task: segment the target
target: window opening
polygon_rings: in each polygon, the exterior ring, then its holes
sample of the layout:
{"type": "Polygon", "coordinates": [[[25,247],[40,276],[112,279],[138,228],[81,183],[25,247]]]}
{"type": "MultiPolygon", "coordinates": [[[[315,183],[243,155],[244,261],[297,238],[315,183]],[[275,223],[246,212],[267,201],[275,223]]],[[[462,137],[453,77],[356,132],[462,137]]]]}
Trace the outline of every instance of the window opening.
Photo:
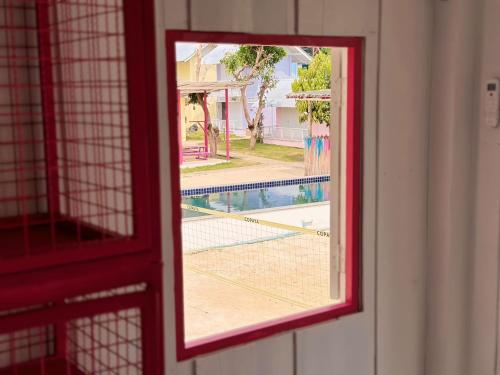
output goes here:
{"type": "Polygon", "coordinates": [[[359,141],[360,39],[279,37],[231,34],[222,38],[220,34],[167,32],[167,46],[169,85],[171,141],[178,159],[173,161],[174,211],[178,209],[179,221],[175,222],[178,342],[180,358],[251,339],[252,334],[262,335],[357,310],[357,275],[352,237],[357,235],[358,212],[353,213],[353,202],[357,201],[359,162],[357,146],[359,141]]]}

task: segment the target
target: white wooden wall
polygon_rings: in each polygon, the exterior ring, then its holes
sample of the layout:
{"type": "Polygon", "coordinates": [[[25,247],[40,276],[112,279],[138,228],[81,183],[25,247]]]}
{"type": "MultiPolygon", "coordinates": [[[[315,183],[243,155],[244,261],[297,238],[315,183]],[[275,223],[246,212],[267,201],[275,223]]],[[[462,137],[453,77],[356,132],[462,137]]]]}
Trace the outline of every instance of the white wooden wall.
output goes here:
{"type": "Polygon", "coordinates": [[[475,87],[471,94],[471,101],[475,107],[475,113],[470,125],[473,136],[470,140],[473,148],[473,189],[475,208],[472,212],[472,244],[468,252],[470,274],[466,275],[471,285],[467,301],[469,320],[467,335],[468,345],[465,349],[470,357],[468,373],[480,375],[500,375],[500,369],[500,293],[500,167],[500,128],[490,129],[484,123],[484,100],[478,86],[493,77],[500,78],[500,50],[498,46],[498,35],[500,35],[500,2],[496,0],[484,0],[469,7],[478,7],[479,36],[476,51],[475,70],[473,80],[475,87]]]}
{"type": "Polygon", "coordinates": [[[480,372],[466,370],[470,352],[467,347],[468,315],[468,307],[471,301],[470,273],[472,269],[471,253],[474,217],[474,144],[477,80],[476,67],[479,54],[479,27],[480,1],[459,0],[452,2],[436,2],[432,73],[431,116],[429,166],[429,219],[428,296],[427,305],[428,327],[426,369],[428,375],[455,375],[484,374],[480,372]]]}
{"type": "Polygon", "coordinates": [[[432,1],[410,0],[299,0],[297,10],[293,0],[191,0],[189,16],[186,0],[157,0],[157,39],[162,165],[163,232],[165,268],[165,323],[167,375],[422,375],[424,366],[425,268],[428,120],[430,77],[430,45],[432,26],[432,1]],[[165,105],[166,101],[164,29],[189,29],[193,30],[293,34],[295,30],[304,35],[353,35],[366,37],[364,105],[363,277],[363,312],[337,320],[291,332],[179,363],[175,359],[175,334],[169,176],[168,126],[165,105]]]}

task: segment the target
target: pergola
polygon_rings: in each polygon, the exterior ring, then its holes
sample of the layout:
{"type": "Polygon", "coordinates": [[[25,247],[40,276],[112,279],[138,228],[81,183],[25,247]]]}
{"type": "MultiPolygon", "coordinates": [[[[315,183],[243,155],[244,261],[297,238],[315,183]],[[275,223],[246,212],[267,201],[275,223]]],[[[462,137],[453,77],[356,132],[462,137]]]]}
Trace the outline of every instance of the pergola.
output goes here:
{"type": "Polygon", "coordinates": [[[231,88],[236,88],[240,89],[248,85],[250,83],[246,81],[241,82],[237,81],[217,81],[213,82],[181,82],[177,84],[178,100],[178,128],[179,160],[181,164],[183,161],[182,133],[181,128],[181,97],[194,93],[203,93],[204,131],[204,142],[205,150],[208,150],[208,139],[207,118],[206,114],[208,110],[207,105],[207,98],[208,94],[218,91],[225,91],[225,102],[226,106],[225,117],[226,160],[230,159],[229,126],[229,95],[228,90],[231,88]]]}
{"type": "Polygon", "coordinates": [[[308,111],[309,127],[308,131],[310,137],[312,134],[312,102],[323,101],[331,101],[331,89],[323,89],[321,90],[315,90],[299,92],[293,92],[286,95],[287,99],[294,99],[298,100],[307,101],[308,105],[308,111]]]}

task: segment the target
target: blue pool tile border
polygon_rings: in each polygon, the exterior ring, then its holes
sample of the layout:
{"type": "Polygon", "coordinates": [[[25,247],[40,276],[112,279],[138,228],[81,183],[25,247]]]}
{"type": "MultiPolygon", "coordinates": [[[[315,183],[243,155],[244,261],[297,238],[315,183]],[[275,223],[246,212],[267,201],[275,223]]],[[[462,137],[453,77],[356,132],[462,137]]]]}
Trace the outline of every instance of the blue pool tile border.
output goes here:
{"type": "Polygon", "coordinates": [[[313,176],[293,179],[279,180],[251,183],[206,187],[202,188],[186,189],[181,190],[181,197],[194,196],[222,192],[240,191],[243,190],[256,189],[281,186],[304,184],[309,183],[326,182],[330,181],[330,175],[323,175],[319,176],[313,176]]]}

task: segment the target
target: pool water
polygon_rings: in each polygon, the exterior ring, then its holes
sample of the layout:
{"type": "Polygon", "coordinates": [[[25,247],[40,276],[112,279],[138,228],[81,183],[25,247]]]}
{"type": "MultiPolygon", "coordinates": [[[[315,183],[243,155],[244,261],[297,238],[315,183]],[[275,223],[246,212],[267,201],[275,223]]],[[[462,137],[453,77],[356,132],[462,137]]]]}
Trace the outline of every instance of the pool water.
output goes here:
{"type": "MultiPolygon", "coordinates": [[[[255,189],[240,191],[235,191],[214,193],[196,196],[183,197],[182,203],[199,207],[226,212],[236,212],[249,211],[277,207],[281,207],[327,201],[330,200],[329,193],[329,182],[318,182],[296,185],[280,186],[255,189]]],[[[200,216],[201,214],[183,209],[183,217],[189,217],[200,216]]]]}

